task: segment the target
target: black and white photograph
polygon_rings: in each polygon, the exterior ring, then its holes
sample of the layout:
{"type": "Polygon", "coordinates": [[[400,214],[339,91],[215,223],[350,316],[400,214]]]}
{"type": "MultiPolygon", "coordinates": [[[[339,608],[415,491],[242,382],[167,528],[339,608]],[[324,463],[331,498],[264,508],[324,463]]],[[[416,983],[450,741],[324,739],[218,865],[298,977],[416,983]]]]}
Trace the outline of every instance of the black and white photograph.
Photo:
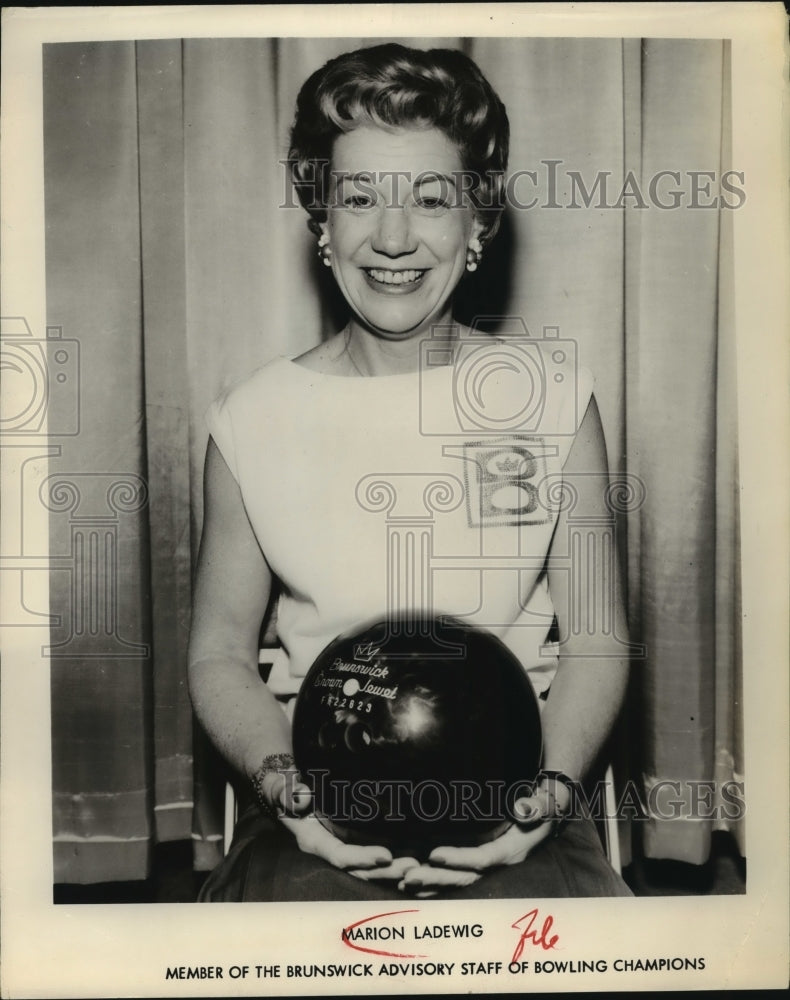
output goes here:
{"type": "Polygon", "coordinates": [[[632,5],[335,5],[295,8],[14,8],[4,10],[2,374],[3,528],[3,996],[65,995],[222,996],[702,989],[787,985],[787,311],[787,18],[782,4],[632,5]]]}

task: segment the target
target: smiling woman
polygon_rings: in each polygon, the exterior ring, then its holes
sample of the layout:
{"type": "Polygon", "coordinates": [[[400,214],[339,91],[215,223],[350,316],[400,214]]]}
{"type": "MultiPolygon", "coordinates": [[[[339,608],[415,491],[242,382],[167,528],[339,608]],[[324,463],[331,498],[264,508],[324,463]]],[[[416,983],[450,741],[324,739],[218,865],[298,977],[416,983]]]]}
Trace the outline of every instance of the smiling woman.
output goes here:
{"type": "Polygon", "coordinates": [[[453,50],[420,51],[385,45],[340,56],[312,75],[301,89],[291,141],[290,162],[297,191],[319,241],[322,255],[354,315],[335,345],[324,345],[315,355],[300,359],[307,366],[326,364],[334,374],[386,374],[417,369],[421,337],[438,327],[449,330],[453,322],[451,298],[466,269],[475,270],[485,243],[494,236],[504,204],[504,178],[510,131],[504,106],[472,60],[453,50]]]}
{"type": "MultiPolygon", "coordinates": [[[[262,616],[259,569],[246,564],[261,546],[267,574],[289,585],[280,598],[278,634],[289,656],[263,687],[255,669],[257,634],[242,656],[251,702],[292,697],[322,643],[387,603],[387,533],[395,556],[409,555],[407,534],[432,546],[426,573],[436,611],[446,608],[504,633],[540,694],[552,687],[543,715],[547,731],[563,699],[556,657],[541,642],[564,591],[529,572],[534,552],[546,551],[542,483],[551,470],[531,442],[497,441],[489,428],[513,417],[521,384],[524,426],[545,439],[555,427],[564,482],[574,471],[566,446],[579,428],[593,373],[614,476],[643,487],[617,520],[628,573],[631,636],[647,653],[632,674],[639,714],[614,759],[637,785],[649,818],[620,823],[626,866],[631,842],[651,858],[704,864],[713,837],[744,834],[744,811],[729,817],[723,792],[743,778],[737,449],[732,230],[742,213],[715,209],[717,191],[704,195],[706,181],[743,165],[729,158],[730,44],[719,40],[486,37],[414,42],[351,56],[357,38],[198,39],[45,45],[43,54],[48,325],[79,341],[80,380],[49,400],[50,425],[64,430],[51,471],[70,475],[79,494],[128,472],[148,483],[148,505],[117,514],[117,563],[57,564],[51,573],[53,786],[54,880],[72,884],[145,879],[156,847],[191,839],[199,871],[214,868],[222,858],[221,812],[186,692],[186,634],[202,507],[205,411],[224,389],[266,366],[211,409],[210,493],[219,459],[239,476],[235,503],[210,495],[203,564],[215,530],[229,543],[212,554],[216,610],[197,601],[193,655],[200,654],[200,630],[217,629],[216,684],[229,699],[240,639],[262,616]],[[434,220],[438,196],[460,214],[468,201],[488,229],[465,249],[468,269],[452,293],[453,329],[432,332],[421,374],[393,367],[406,344],[377,332],[350,307],[315,251],[337,253],[337,234],[319,228],[355,211],[415,225],[434,220]],[[364,172],[399,166],[353,163],[351,211],[331,195],[335,151],[363,128],[418,138],[433,130],[453,145],[462,174],[413,180],[381,178],[383,197],[364,172]],[[109,659],[103,633],[79,632],[79,594],[112,595],[121,656],[149,648],[150,659],[109,659]],[[501,109],[461,50],[473,58],[509,109],[512,129],[506,215],[492,240],[506,132],[501,109]],[[294,136],[294,189],[284,168],[297,93],[316,70],[301,99],[294,136]],[[654,810],[655,791],[685,789],[685,806],[654,810]],[[520,576],[492,568],[506,544],[524,563],[520,576]],[[571,376],[579,372],[577,407],[562,408],[561,378],[571,376]],[[712,810],[697,809],[699,781],[715,791],[712,810]],[[481,329],[511,334],[507,343],[464,328],[476,316],[481,329]],[[422,474],[440,476],[448,510],[422,474]],[[367,348],[382,377],[365,377],[367,348]],[[441,334],[452,343],[452,353],[432,350],[441,334]],[[388,481],[377,493],[371,474],[388,481]]],[[[234,725],[260,747],[240,764],[240,789],[269,753],[288,753],[291,732],[245,720],[243,693],[211,736],[224,746],[234,725]]],[[[82,507],[49,511],[52,552],[68,553],[85,528],[82,507]]],[[[372,279],[396,284],[419,274],[395,260],[369,270],[372,279]]],[[[196,669],[195,703],[208,702],[196,669]]],[[[487,876],[467,891],[486,892],[487,876]]]]}
{"type": "Polygon", "coordinates": [[[452,177],[461,174],[462,166],[458,149],[439,129],[386,131],[378,126],[364,126],[337,138],[332,159],[335,191],[329,190],[333,205],[320,227],[334,277],[355,315],[348,329],[348,348],[372,370],[380,339],[410,344],[396,355],[413,369],[418,336],[427,334],[434,324],[449,325],[452,321],[450,298],[463,273],[471,240],[478,241],[484,224],[476,216],[468,195],[453,202],[447,189],[456,189],[452,177]],[[364,164],[371,194],[360,195],[344,178],[358,175],[358,166],[364,164]]]}
{"type": "MultiPolygon", "coordinates": [[[[203,900],[397,898],[401,895],[629,895],[627,887],[608,865],[590,820],[571,813],[573,790],[594,759],[620,709],[627,669],[619,644],[625,634],[616,563],[599,569],[611,580],[603,594],[584,593],[573,622],[563,573],[551,569],[552,556],[564,559],[566,524],[556,485],[575,476],[578,509],[601,519],[607,462],[589,375],[579,374],[567,347],[481,338],[453,318],[452,295],[497,230],[509,131],[504,107],[471,61],[457,52],[386,45],[338,57],[307,80],[299,97],[289,161],[322,256],[352,312],[345,329],[298,358],[273,361],[215,403],[209,414],[205,521],[198,568],[190,657],[190,686],[196,713],[219,748],[255,789],[256,799],[241,817],[230,854],[204,885],[203,900]],[[369,619],[415,613],[459,616],[467,625],[493,632],[509,646],[543,700],[544,770],[514,804],[510,822],[482,846],[439,846],[420,861],[377,844],[344,843],[311,812],[311,790],[294,771],[289,720],[299,688],[313,661],[334,637],[369,619]],[[381,498],[415,487],[437,517],[418,548],[369,515],[381,510],[381,498]],[[289,661],[262,684],[256,672],[258,626],[276,578],[281,592],[276,629],[289,661]],[[441,575],[433,572],[433,528],[444,552],[460,564],[441,575]],[[431,415],[439,430],[423,434],[422,412],[431,415]],[[556,619],[564,656],[547,634],[556,619]],[[595,613],[616,630],[595,629],[595,613]],[[458,419],[478,407],[477,420],[458,419]],[[460,480],[459,456],[468,471],[460,480]]],[[[367,697],[395,696],[382,686],[367,697]]]]}

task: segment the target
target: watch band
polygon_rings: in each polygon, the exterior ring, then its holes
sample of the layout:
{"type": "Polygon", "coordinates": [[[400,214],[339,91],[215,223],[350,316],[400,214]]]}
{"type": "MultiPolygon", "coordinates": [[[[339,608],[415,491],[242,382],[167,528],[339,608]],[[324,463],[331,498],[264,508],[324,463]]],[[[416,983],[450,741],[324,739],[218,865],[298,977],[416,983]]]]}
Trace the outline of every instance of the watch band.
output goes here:
{"type": "Polygon", "coordinates": [[[272,820],[277,820],[283,814],[283,810],[277,808],[267,798],[264,791],[264,781],[267,776],[274,773],[278,774],[295,770],[295,763],[293,755],[289,753],[279,753],[266,756],[257,770],[251,775],[251,780],[259,806],[263,813],[272,820]]]}
{"type": "MultiPolygon", "coordinates": [[[[557,809],[557,814],[561,816],[566,816],[573,811],[574,800],[581,794],[582,788],[581,783],[577,780],[572,778],[564,772],[559,770],[541,769],[536,777],[536,785],[544,781],[552,781],[564,785],[569,791],[570,795],[569,808],[566,813],[560,814],[557,809]]],[[[556,810],[556,797],[548,790],[554,802],[556,810]]]]}

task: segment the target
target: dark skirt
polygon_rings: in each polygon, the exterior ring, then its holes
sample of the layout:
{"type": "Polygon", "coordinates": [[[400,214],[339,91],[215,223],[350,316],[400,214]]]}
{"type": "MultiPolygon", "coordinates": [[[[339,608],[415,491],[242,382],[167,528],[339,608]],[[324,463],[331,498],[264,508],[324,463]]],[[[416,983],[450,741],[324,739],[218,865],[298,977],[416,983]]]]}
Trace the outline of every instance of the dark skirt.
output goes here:
{"type": "MultiPolygon", "coordinates": [[[[281,825],[264,817],[253,804],[242,816],[237,824],[230,852],[207,878],[199,897],[200,902],[370,901],[408,898],[391,883],[364,881],[331,866],[319,858],[300,851],[293,836],[281,825]]],[[[609,865],[593,822],[585,818],[567,821],[557,837],[549,836],[521,864],[490,869],[475,883],[467,887],[441,890],[435,898],[452,899],[492,899],[626,896],[633,895],[623,880],[609,865]]]]}

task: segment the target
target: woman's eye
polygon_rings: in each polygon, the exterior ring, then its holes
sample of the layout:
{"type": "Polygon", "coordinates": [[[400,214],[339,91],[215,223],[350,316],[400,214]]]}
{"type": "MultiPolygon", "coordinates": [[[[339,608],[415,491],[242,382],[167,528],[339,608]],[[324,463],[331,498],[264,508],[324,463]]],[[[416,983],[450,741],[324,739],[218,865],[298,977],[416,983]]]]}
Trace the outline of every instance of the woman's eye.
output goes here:
{"type": "Polygon", "coordinates": [[[414,191],[413,198],[415,207],[423,211],[432,212],[442,211],[450,206],[450,194],[447,185],[436,181],[431,181],[422,185],[419,189],[414,191]]]}
{"type": "Polygon", "coordinates": [[[446,199],[438,195],[418,195],[414,202],[418,207],[431,210],[449,207],[446,199]]]}
{"type": "Polygon", "coordinates": [[[370,208],[374,206],[375,202],[373,198],[369,196],[360,194],[355,194],[345,198],[343,202],[344,207],[354,210],[362,210],[370,208]]]}

